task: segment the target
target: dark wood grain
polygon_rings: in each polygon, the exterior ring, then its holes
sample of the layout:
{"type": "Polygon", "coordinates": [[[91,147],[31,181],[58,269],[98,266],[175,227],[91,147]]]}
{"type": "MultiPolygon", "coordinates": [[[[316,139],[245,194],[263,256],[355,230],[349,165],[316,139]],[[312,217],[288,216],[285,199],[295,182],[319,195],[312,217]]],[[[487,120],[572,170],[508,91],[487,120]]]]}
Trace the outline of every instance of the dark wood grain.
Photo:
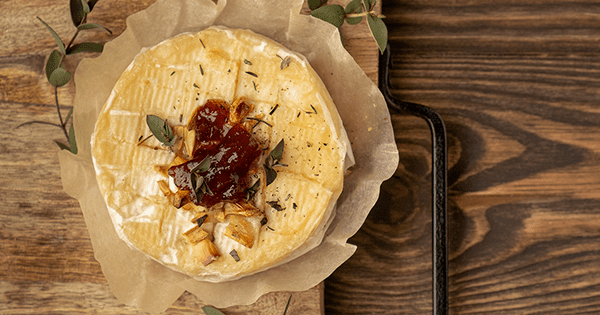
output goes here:
{"type": "MultiPolygon", "coordinates": [[[[383,9],[389,29],[393,54],[392,89],[397,98],[430,106],[442,114],[448,130],[449,156],[449,196],[450,305],[452,314],[600,314],[600,53],[600,5],[593,1],[549,1],[537,0],[509,1],[398,1],[386,0],[383,9]]],[[[430,142],[427,124],[415,118],[395,114],[393,118],[401,163],[394,177],[383,185],[382,197],[363,227],[351,241],[360,246],[356,255],[326,281],[326,309],[328,314],[426,314],[431,312],[431,289],[430,142]]]]}

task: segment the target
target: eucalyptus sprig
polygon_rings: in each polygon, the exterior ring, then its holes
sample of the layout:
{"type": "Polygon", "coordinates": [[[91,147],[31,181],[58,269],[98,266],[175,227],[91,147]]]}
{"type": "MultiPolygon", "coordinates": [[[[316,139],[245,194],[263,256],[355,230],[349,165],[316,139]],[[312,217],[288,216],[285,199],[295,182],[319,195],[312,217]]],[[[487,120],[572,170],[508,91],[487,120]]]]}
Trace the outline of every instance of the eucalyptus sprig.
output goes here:
{"type": "Polygon", "coordinates": [[[71,152],[77,154],[77,147],[74,128],[72,122],[67,132],[67,125],[73,113],[72,107],[64,120],[63,120],[58,99],[58,88],[67,84],[71,79],[72,75],[64,67],[65,57],[83,52],[102,52],[104,46],[99,43],[85,42],[74,44],[74,41],[81,31],[89,30],[98,28],[106,31],[112,34],[112,32],[106,28],[94,23],[87,23],[87,17],[95,5],[100,0],[70,0],[70,7],[71,19],[76,29],[74,34],[66,45],[56,31],[40,18],[36,17],[50,33],[56,42],[57,48],[52,51],[49,56],[45,66],[45,71],[48,82],[54,87],[55,102],[59,119],[59,123],[54,123],[42,121],[29,121],[19,125],[16,128],[26,125],[35,124],[45,124],[55,126],[62,129],[66,138],[68,145],[55,141],[60,148],[71,152]]]}
{"type": "Polygon", "coordinates": [[[386,47],[388,39],[388,33],[387,28],[382,19],[386,17],[374,11],[376,0],[353,0],[344,7],[336,4],[327,4],[328,0],[307,0],[311,15],[327,22],[339,28],[343,25],[344,21],[351,25],[355,25],[361,22],[364,16],[366,17],[368,26],[372,36],[376,42],[381,53],[383,53],[386,47]]]}

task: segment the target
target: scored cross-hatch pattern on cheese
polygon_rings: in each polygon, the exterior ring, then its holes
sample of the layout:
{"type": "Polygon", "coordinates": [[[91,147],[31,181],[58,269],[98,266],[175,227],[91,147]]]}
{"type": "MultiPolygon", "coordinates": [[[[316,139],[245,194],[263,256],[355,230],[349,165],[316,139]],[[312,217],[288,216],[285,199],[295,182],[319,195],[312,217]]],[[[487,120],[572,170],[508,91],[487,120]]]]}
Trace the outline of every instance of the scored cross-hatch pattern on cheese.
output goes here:
{"type": "Polygon", "coordinates": [[[139,54],[117,82],[109,99],[99,116],[92,140],[94,161],[99,185],[118,233],[127,243],[169,267],[204,280],[219,281],[254,273],[295,257],[319,244],[343,185],[344,159],[350,147],[334,104],[324,85],[305,59],[274,42],[249,31],[213,27],[196,34],[179,35],[139,54]],[[198,251],[181,235],[195,225],[191,221],[195,214],[172,206],[156,184],[166,177],[154,169],[154,165],[167,165],[174,159],[174,154],[152,136],[139,145],[140,139],[151,135],[146,123],[146,114],[166,118],[170,125],[186,125],[194,110],[210,99],[219,99],[231,103],[241,96],[255,107],[247,117],[261,117],[267,124],[257,122],[251,132],[266,150],[260,158],[260,164],[282,138],[286,143],[281,163],[288,165],[276,167],[278,174],[274,182],[267,186],[263,185],[254,198],[255,205],[264,211],[268,224],[261,226],[260,218],[247,218],[257,231],[254,246],[249,248],[223,235],[227,223],[209,222],[206,226],[214,229],[214,242],[222,256],[207,266],[198,261],[198,251]],[[234,248],[241,259],[237,262],[228,254],[234,248]],[[282,209],[275,209],[268,204],[275,201],[282,209]],[[290,63],[282,67],[282,61],[289,56],[290,63]]]}

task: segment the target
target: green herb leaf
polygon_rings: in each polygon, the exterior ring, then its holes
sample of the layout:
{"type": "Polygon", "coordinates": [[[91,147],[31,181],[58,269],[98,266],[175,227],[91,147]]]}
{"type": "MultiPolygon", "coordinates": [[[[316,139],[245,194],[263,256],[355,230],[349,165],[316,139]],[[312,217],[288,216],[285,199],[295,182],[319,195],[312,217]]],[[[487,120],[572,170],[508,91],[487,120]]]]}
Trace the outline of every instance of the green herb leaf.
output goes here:
{"type": "Polygon", "coordinates": [[[265,170],[266,180],[266,184],[267,186],[271,184],[276,178],[277,176],[277,172],[270,167],[269,165],[265,164],[263,166],[265,170]]]}
{"type": "Polygon", "coordinates": [[[48,59],[46,65],[45,69],[47,78],[50,82],[50,77],[52,74],[60,65],[62,55],[61,54],[58,50],[53,50],[48,59]]]}
{"type": "Polygon", "coordinates": [[[367,15],[367,19],[369,28],[373,37],[377,43],[379,49],[382,54],[385,51],[388,39],[388,33],[387,28],[385,24],[381,18],[375,16],[367,15]]]}
{"type": "Polygon", "coordinates": [[[327,4],[328,1],[326,0],[308,0],[308,5],[310,10],[315,10],[320,7],[326,4],[327,4]]]}
{"type": "Polygon", "coordinates": [[[189,172],[198,174],[203,173],[209,170],[211,162],[211,157],[209,156],[207,156],[196,166],[189,172]]]}
{"type": "Polygon", "coordinates": [[[75,27],[79,26],[85,17],[86,14],[85,14],[81,0],[70,0],[70,8],[71,18],[73,23],[75,27]]]}
{"type": "Polygon", "coordinates": [[[99,0],[89,0],[88,3],[90,9],[90,13],[93,9],[93,8],[95,5],[99,0]]]}
{"type": "Polygon", "coordinates": [[[367,10],[367,12],[368,12],[372,11],[376,4],[376,0],[364,0],[367,10]]]}
{"type": "Polygon", "coordinates": [[[103,44],[90,42],[86,42],[82,43],[76,44],[70,47],[67,51],[67,55],[72,55],[83,52],[97,52],[101,53],[103,50],[103,44]]]}
{"type": "Polygon", "coordinates": [[[78,152],[78,151],[75,134],[74,127],[75,126],[71,125],[69,131],[69,136],[70,150],[72,153],[76,155],[78,152]]]}
{"type": "Polygon", "coordinates": [[[275,163],[279,162],[281,160],[284,148],[284,140],[282,139],[270,153],[270,155],[275,163]]]}
{"type": "Polygon", "coordinates": [[[98,24],[94,23],[87,23],[77,26],[77,29],[81,30],[85,30],[99,28],[104,30],[111,34],[112,34],[112,31],[98,24]]]}
{"type": "MultiPolygon", "coordinates": [[[[345,14],[355,14],[362,13],[362,9],[361,2],[363,0],[353,0],[346,6],[345,10],[345,14]]],[[[362,16],[358,16],[360,17],[346,17],[346,22],[351,25],[355,25],[361,22],[362,20],[362,16]]]]}
{"type": "Polygon", "coordinates": [[[236,250],[234,249],[229,253],[236,262],[239,262],[240,260],[240,258],[236,250]]]}
{"type": "Polygon", "coordinates": [[[291,57],[289,56],[285,56],[287,57],[283,58],[281,63],[280,68],[282,70],[286,69],[289,65],[291,61],[291,57]]]}
{"type": "Polygon", "coordinates": [[[70,151],[70,148],[66,145],[60,142],[56,141],[54,141],[59,147],[61,150],[65,150],[70,151]]]}
{"type": "Polygon", "coordinates": [[[345,15],[344,8],[340,5],[327,5],[314,10],[309,14],[313,16],[323,20],[337,27],[341,27],[344,21],[345,15]]]}
{"type": "Polygon", "coordinates": [[[90,8],[88,4],[85,0],[80,0],[81,3],[83,8],[83,11],[86,15],[90,13],[90,8]]]}
{"type": "Polygon", "coordinates": [[[267,201],[266,203],[274,209],[279,212],[283,211],[284,210],[281,205],[279,205],[278,201],[267,201]]]}
{"type": "Polygon", "coordinates": [[[48,79],[49,83],[55,87],[59,87],[63,86],[69,82],[71,77],[71,74],[63,68],[56,68],[52,73],[48,79]]]}
{"type": "Polygon", "coordinates": [[[249,60],[245,59],[244,58],[244,63],[248,65],[252,65],[252,64],[249,60]]]}
{"type": "Polygon", "coordinates": [[[164,120],[157,116],[153,115],[147,115],[147,124],[152,133],[157,139],[159,141],[165,145],[172,146],[174,142],[171,143],[173,135],[172,129],[168,124],[166,120],[164,120]]]}
{"type": "Polygon", "coordinates": [[[62,41],[57,33],[45,22],[41,19],[42,18],[37,17],[44,25],[50,32],[54,38],[59,50],[62,54],[66,54],[65,47],[64,43],[62,41]]]}
{"type": "Polygon", "coordinates": [[[64,122],[66,124],[69,120],[73,112],[74,108],[75,107],[71,107],[70,111],[68,113],[64,122]]]}
{"type": "Polygon", "coordinates": [[[260,177],[250,188],[246,189],[246,201],[247,201],[251,200],[258,191],[258,190],[260,187],[260,177]]]}
{"type": "Polygon", "coordinates": [[[216,309],[210,306],[205,306],[201,308],[205,314],[206,315],[224,315],[223,313],[216,309]]]}

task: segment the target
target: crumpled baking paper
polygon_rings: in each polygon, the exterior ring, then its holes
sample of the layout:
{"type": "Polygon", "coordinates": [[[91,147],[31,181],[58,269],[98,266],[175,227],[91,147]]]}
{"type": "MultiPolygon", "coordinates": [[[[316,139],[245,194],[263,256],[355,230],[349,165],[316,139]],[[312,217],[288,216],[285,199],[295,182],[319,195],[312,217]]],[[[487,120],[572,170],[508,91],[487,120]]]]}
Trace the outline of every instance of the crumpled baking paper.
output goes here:
{"type": "Polygon", "coordinates": [[[95,255],[115,296],[123,303],[153,313],[165,311],[184,291],[189,291],[205,303],[221,308],[237,305],[253,304],[262,294],[277,291],[302,291],[310,289],[322,281],[353,254],[356,248],[346,241],[358,231],[378,197],[381,183],[392,175],[398,165],[398,155],[388,110],[384,99],[378,88],[365,74],[341,44],[338,30],[328,23],[300,13],[303,0],[219,0],[217,4],[210,0],[158,0],[154,5],[127,18],[127,29],[118,37],[107,44],[100,58],[81,60],[75,75],[76,92],[73,117],[79,151],[76,156],[64,150],[59,152],[62,182],[65,191],[79,201],[89,232],[95,255]],[[274,39],[288,48],[304,55],[326,85],[337,107],[351,142],[355,164],[345,179],[343,192],[338,201],[336,214],[321,244],[306,254],[290,262],[238,280],[216,283],[202,282],[167,268],[128,246],[117,236],[97,184],[91,156],[90,140],[97,117],[120,75],[143,47],[149,47],[183,32],[197,32],[211,25],[221,25],[231,28],[244,28],[274,39]]]}

